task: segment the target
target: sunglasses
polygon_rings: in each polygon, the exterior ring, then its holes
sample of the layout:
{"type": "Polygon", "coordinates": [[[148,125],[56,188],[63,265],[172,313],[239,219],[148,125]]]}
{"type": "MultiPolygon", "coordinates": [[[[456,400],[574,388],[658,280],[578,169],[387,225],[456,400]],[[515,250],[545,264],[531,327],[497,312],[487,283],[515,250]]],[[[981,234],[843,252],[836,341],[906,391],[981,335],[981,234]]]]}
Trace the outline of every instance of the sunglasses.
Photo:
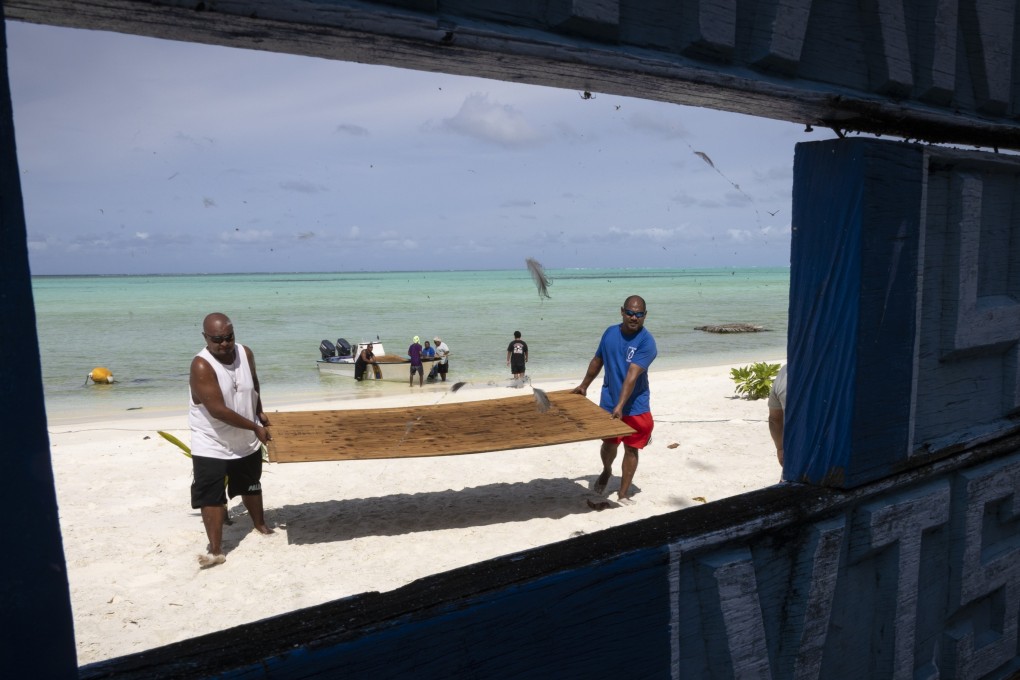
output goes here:
{"type": "Polygon", "coordinates": [[[234,340],[234,335],[235,334],[231,333],[227,335],[211,336],[203,332],[203,336],[204,336],[210,341],[215,344],[219,344],[225,342],[229,342],[234,340]]]}
{"type": "Polygon", "coordinates": [[[646,311],[637,312],[627,309],[622,310],[628,317],[632,317],[640,319],[645,317],[647,313],[646,311]]]}

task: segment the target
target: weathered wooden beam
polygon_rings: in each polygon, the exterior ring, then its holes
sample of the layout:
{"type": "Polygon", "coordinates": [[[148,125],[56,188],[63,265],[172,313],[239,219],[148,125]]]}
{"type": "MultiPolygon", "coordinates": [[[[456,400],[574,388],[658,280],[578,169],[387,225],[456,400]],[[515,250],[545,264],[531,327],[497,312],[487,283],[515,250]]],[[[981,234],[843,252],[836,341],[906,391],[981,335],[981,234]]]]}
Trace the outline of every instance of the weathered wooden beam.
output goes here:
{"type": "Polygon", "coordinates": [[[960,14],[939,2],[933,15],[927,2],[829,2],[766,0],[748,3],[712,2],[627,4],[559,0],[540,12],[541,3],[392,0],[383,4],[345,0],[237,0],[230,2],[123,0],[8,0],[7,18],[25,21],[456,74],[651,99],[833,128],[841,133],[862,132],[932,142],[948,142],[997,148],[1020,148],[1019,113],[1009,77],[1017,17],[1006,0],[981,4],[980,12],[960,14]],[[907,39],[903,4],[921,18],[912,44],[907,39]],[[955,35],[969,36],[958,53],[955,35]]]}

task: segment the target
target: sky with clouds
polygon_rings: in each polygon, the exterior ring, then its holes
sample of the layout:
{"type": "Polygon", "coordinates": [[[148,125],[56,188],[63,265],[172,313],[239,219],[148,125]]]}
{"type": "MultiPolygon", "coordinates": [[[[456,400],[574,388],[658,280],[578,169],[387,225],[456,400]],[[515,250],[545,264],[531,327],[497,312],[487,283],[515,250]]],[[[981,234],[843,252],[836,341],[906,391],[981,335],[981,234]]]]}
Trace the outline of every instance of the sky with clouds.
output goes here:
{"type": "Polygon", "coordinates": [[[616,96],[480,79],[7,21],[6,27],[16,138],[33,274],[86,274],[517,269],[531,256],[548,268],[786,266],[789,262],[793,145],[832,137],[828,131],[805,132],[803,125],[616,96]]]}

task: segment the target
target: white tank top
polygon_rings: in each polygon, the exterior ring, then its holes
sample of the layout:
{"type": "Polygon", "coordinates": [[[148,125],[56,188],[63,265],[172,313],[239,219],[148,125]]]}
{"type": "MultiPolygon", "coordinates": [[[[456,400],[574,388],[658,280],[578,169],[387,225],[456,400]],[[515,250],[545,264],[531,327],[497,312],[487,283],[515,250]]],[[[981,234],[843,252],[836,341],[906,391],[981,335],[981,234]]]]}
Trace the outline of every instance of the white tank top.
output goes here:
{"type": "MultiPolygon", "coordinates": [[[[223,459],[238,459],[246,456],[258,449],[260,443],[254,431],[238,428],[212,417],[204,404],[196,404],[189,388],[189,413],[188,420],[191,431],[191,455],[223,459]]],[[[252,422],[256,422],[256,406],[258,399],[245,347],[237,343],[234,362],[229,365],[222,364],[204,348],[197,355],[205,360],[215,371],[226,406],[252,422]]]]}

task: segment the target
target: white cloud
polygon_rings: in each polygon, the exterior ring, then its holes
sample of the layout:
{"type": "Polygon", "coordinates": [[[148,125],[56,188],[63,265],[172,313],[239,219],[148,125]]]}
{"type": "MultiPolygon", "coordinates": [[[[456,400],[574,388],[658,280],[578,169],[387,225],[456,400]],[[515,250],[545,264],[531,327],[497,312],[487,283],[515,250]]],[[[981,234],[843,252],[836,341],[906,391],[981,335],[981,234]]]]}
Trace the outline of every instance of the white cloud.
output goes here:
{"type": "Polygon", "coordinates": [[[532,127],[523,114],[512,107],[489,100],[488,94],[474,93],[466,98],[457,114],[453,117],[443,120],[442,127],[449,131],[479,140],[497,144],[506,147],[532,146],[541,140],[541,135],[532,127]]]}
{"type": "Polygon", "coordinates": [[[755,236],[750,230],[736,229],[727,229],[725,233],[729,236],[730,240],[739,243],[744,243],[749,241],[755,236]]]}

